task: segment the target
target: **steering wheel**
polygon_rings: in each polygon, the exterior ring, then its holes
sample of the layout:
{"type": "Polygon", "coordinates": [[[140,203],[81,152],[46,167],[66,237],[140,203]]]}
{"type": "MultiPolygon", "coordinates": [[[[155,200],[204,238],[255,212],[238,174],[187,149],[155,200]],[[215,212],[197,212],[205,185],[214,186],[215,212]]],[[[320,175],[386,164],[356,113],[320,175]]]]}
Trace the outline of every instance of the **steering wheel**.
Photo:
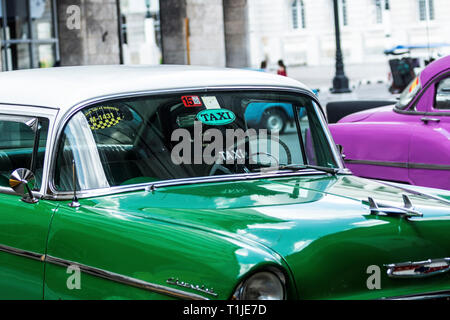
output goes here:
{"type": "MultiPolygon", "coordinates": [[[[212,165],[208,175],[211,176],[215,175],[218,170],[226,174],[230,174],[237,173],[241,171],[240,173],[251,173],[251,170],[247,166],[251,157],[256,155],[263,154],[270,157],[275,160],[276,166],[280,166],[279,160],[273,155],[267,152],[256,152],[248,155],[244,148],[245,159],[245,163],[237,163],[237,162],[230,164],[223,163],[223,159],[217,159],[216,163],[212,165]],[[227,166],[235,166],[233,171],[227,166]]],[[[290,150],[286,143],[279,139],[276,141],[282,146],[286,153],[287,159],[287,163],[292,163],[292,155],[290,150]]],[[[244,138],[246,139],[234,143],[233,146],[229,147],[225,152],[229,152],[231,151],[238,150],[240,145],[248,143],[248,137],[244,138]]]]}

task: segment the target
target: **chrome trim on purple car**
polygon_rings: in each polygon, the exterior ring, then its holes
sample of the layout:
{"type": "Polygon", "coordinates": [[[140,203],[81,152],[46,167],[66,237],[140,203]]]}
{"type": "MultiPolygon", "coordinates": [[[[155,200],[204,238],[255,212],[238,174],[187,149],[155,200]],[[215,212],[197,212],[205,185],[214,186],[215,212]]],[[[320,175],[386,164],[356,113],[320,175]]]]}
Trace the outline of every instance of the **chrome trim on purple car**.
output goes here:
{"type": "Polygon", "coordinates": [[[402,110],[395,108],[393,108],[393,111],[400,114],[413,115],[435,116],[449,116],[450,118],[450,112],[423,112],[412,110],[402,110]]]}

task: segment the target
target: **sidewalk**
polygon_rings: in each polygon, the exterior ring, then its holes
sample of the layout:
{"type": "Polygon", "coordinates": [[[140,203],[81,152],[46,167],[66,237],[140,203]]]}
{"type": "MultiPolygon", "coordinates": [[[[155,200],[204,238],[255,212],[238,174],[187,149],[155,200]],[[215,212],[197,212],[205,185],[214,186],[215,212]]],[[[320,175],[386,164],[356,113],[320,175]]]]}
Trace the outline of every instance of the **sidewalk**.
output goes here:
{"type": "Polygon", "coordinates": [[[387,64],[374,63],[376,64],[352,65],[345,66],[345,71],[350,83],[351,93],[341,94],[332,94],[330,90],[335,72],[335,66],[322,66],[312,67],[306,66],[288,67],[288,74],[289,76],[303,83],[312,89],[319,89],[319,99],[324,107],[330,101],[361,100],[395,100],[398,95],[392,95],[388,90],[389,86],[387,77],[388,77],[389,68],[387,64]]]}
{"type": "Polygon", "coordinates": [[[396,101],[398,94],[392,95],[388,90],[389,86],[385,83],[375,83],[371,84],[364,84],[357,86],[353,88],[351,93],[338,94],[332,94],[329,90],[325,91],[325,92],[321,90],[318,95],[320,103],[325,107],[328,102],[336,101],[359,100],[381,100],[396,101]]]}

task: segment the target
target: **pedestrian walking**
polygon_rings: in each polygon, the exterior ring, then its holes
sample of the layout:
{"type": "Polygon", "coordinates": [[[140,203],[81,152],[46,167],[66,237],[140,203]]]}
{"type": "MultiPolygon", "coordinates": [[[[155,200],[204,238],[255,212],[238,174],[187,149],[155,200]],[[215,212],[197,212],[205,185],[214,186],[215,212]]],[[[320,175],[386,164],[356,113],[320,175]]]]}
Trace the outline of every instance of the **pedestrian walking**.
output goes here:
{"type": "Polygon", "coordinates": [[[279,67],[277,71],[277,74],[283,76],[287,76],[287,69],[283,61],[283,60],[280,59],[278,62],[279,67]]]}
{"type": "Polygon", "coordinates": [[[260,65],[260,70],[264,72],[267,72],[267,61],[265,60],[263,60],[260,65]]]}

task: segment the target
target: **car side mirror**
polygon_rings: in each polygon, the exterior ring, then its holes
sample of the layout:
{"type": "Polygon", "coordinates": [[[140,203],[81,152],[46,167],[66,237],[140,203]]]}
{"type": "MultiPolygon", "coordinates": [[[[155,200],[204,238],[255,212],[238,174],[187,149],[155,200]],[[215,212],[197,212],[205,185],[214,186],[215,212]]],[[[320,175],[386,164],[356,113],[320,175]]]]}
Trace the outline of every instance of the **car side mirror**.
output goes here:
{"type": "Polygon", "coordinates": [[[22,201],[29,203],[36,203],[39,201],[34,196],[32,192],[35,182],[35,176],[29,169],[21,168],[14,171],[11,175],[9,180],[9,184],[12,189],[18,194],[22,196],[22,201]]]}
{"type": "Polygon", "coordinates": [[[344,147],[341,145],[338,144],[336,145],[340,154],[343,160],[344,158],[345,160],[346,155],[345,157],[344,151],[344,147]]]}

